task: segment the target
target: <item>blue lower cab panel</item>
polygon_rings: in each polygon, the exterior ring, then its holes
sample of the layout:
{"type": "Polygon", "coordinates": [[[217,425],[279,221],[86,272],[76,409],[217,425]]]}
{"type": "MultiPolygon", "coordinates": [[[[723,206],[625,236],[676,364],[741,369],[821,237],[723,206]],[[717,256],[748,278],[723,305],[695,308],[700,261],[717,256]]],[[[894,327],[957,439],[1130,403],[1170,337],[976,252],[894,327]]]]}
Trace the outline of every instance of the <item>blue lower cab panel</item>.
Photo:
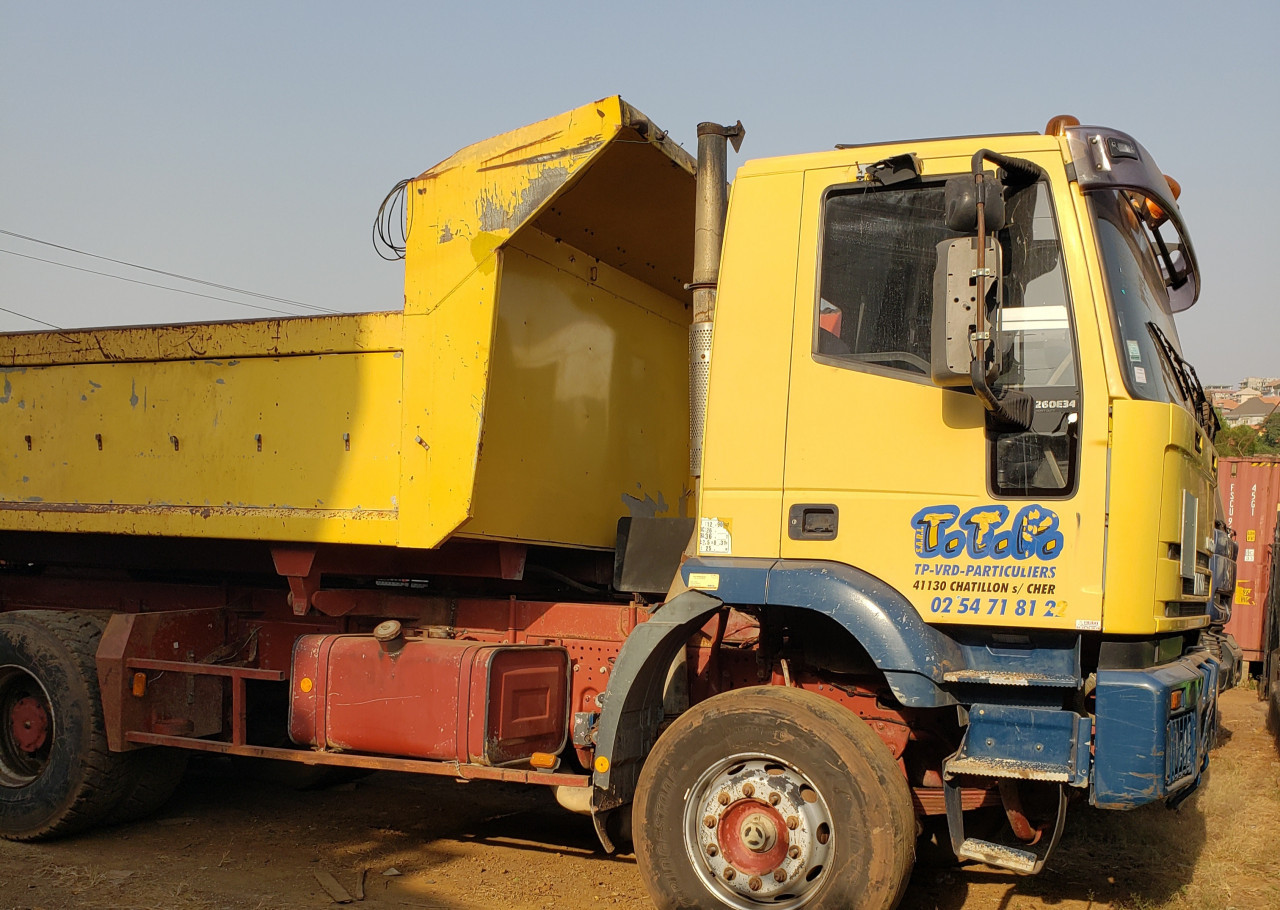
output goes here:
{"type": "Polygon", "coordinates": [[[1169,664],[1143,670],[1099,670],[1097,677],[1093,773],[1090,802],[1101,808],[1129,808],[1188,792],[1200,783],[1216,731],[1217,663],[1205,652],[1195,652],[1169,664]]]}

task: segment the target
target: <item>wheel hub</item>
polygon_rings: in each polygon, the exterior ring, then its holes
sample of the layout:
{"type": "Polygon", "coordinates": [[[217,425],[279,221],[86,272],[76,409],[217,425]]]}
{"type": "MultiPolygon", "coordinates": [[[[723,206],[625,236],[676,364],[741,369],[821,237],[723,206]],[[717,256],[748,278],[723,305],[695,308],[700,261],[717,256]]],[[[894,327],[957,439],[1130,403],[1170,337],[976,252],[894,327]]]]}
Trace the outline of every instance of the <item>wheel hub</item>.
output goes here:
{"type": "Polygon", "coordinates": [[[54,717],[46,694],[38,681],[23,669],[12,666],[0,667],[0,787],[13,788],[24,787],[39,777],[48,762],[54,736],[54,717]]]}
{"type": "Polygon", "coordinates": [[[808,902],[821,882],[830,849],[834,825],[826,803],[801,770],[767,756],[752,755],[727,758],[706,771],[690,794],[686,809],[686,846],[695,867],[704,870],[709,888],[728,906],[748,910],[762,903],[779,908],[798,908],[808,902]]]}
{"type": "Polygon", "coordinates": [[[739,831],[739,838],[744,846],[755,853],[768,853],[778,841],[777,826],[773,820],[763,812],[757,811],[749,815],[741,824],[739,831]]]}
{"type": "Polygon", "coordinates": [[[18,748],[27,753],[33,753],[40,749],[47,740],[48,726],[48,713],[36,698],[28,696],[16,702],[10,713],[11,728],[15,742],[18,748]]]}

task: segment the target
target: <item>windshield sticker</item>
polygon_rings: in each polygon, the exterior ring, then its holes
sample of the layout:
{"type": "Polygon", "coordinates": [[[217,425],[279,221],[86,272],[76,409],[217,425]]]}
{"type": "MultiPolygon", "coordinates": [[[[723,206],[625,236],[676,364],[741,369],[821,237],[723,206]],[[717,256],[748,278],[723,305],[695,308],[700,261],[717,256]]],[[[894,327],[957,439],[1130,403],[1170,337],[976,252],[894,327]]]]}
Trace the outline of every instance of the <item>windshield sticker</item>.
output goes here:
{"type": "Polygon", "coordinates": [[[1147,381],[1146,372],[1143,367],[1134,367],[1133,371],[1135,381],[1140,384],[1145,384],[1147,381]]]}
{"type": "Polygon", "coordinates": [[[1126,341],[1128,354],[1130,360],[1136,362],[1141,362],[1141,351],[1137,341],[1130,339],[1126,341]]]}

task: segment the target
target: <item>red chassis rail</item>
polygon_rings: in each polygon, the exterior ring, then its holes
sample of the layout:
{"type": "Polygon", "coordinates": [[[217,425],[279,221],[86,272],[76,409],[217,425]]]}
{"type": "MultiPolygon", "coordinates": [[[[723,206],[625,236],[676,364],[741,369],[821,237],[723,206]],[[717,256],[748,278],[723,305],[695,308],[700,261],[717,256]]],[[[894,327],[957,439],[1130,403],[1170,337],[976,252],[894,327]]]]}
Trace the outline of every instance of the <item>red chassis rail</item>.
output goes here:
{"type": "MultiPolygon", "coordinates": [[[[438,596],[415,591],[424,575],[518,583],[528,568],[526,547],[465,542],[445,552],[412,555],[365,548],[276,548],[270,553],[274,579],[260,572],[207,574],[194,584],[108,570],[62,574],[57,570],[0,572],[0,609],[42,608],[105,612],[112,616],[97,653],[104,717],[112,749],[123,750],[156,745],[297,762],[570,787],[590,786],[590,774],[346,752],[251,742],[251,685],[288,684],[295,641],[306,634],[368,633],[378,621],[394,618],[425,635],[480,642],[563,647],[571,660],[570,713],[594,714],[625,638],[648,614],[643,603],[522,599],[514,595],[438,596]],[[372,576],[392,584],[358,586],[330,581],[372,576]]],[[[896,710],[873,689],[838,683],[803,668],[790,669],[784,661],[762,665],[751,616],[727,611],[689,642],[688,661],[691,700],[695,702],[719,691],[763,683],[808,688],[845,705],[865,719],[912,777],[904,756],[910,742],[927,741],[931,733],[907,712],[896,710]]],[[[941,781],[929,772],[913,775],[913,799],[918,814],[943,814],[941,781]]],[[[964,809],[1001,804],[996,789],[964,789],[964,809]]],[[[590,769],[594,751],[589,742],[575,742],[578,764],[590,769]]],[[[231,560],[230,569],[250,569],[231,560]]]]}

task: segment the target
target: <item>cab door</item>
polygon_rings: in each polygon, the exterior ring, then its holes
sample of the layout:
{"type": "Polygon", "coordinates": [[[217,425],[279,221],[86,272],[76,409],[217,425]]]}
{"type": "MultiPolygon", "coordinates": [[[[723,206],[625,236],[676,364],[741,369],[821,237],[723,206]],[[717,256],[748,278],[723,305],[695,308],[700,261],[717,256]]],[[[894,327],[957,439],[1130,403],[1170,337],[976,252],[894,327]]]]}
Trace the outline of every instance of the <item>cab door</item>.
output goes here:
{"type": "MultiPolygon", "coordinates": [[[[895,586],[931,623],[1083,629],[1101,628],[1101,589],[1105,518],[1106,392],[1095,405],[1082,396],[1081,358],[1067,275],[1081,258],[1078,228],[1057,215],[1071,210],[1045,180],[1008,196],[1008,226],[998,233],[1000,282],[990,311],[1002,368],[996,386],[1023,389],[1036,400],[1031,430],[997,426],[969,387],[941,388],[931,379],[935,286],[941,247],[963,236],[947,229],[943,219],[944,177],[967,171],[968,158],[923,160],[920,178],[886,186],[857,176],[874,170],[845,167],[808,171],[805,180],[784,469],[782,557],[833,560],[856,567],[895,586]]],[[[1062,172],[1061,159],[1042,154],[1040,164],[1062,172]]],[[[1099,342],[1091,326],[1089,351],[1099,342]]]]}

